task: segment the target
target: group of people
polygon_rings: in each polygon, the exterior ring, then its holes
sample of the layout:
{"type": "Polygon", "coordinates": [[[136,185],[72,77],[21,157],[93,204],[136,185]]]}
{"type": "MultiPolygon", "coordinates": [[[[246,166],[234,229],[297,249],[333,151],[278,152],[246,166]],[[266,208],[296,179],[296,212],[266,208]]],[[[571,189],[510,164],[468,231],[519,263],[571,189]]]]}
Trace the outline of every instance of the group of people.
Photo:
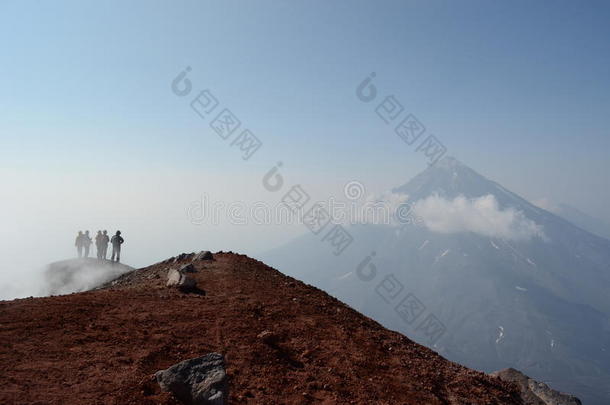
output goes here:
{"type": "MultiPolygon", "coordinates": [[[[121,247],[125,240],[121,236],[121,231],[117,231],[115,235],[111,238],[109,238],[108,233],[105,229],[104,231],[98,231],[95,239],[95,243],[97,251],[97,258],[100,260],[107,260],[108,245],[112,243],[112,252],[111,261],[120,261],[121,247]]],[[[88,231],[83,232],[79,230],[75,243],[79,259],[83,257],[88,258],[90,253],[90,246],[94,243],[88,231]]]]}

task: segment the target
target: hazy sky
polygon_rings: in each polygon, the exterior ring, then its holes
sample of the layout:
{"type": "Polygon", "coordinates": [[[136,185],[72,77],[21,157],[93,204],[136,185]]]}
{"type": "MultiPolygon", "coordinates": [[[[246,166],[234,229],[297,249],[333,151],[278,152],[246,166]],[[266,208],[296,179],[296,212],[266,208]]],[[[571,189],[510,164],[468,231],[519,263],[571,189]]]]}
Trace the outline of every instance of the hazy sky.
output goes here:
{"type": "Polygon", "coordinates": [[[298,228],[191,225],[184,211],[205,193],[217,201],[277,201],[261,185],[261,177],[279,160],[288,182],[302,184],[314,196],[340,195],[346,181],[359,180],[373,193],[402,184],[426,167],[426,157],[401,141],[374,112],[375,106],[356,99],[355,88],[372,71],[381,98],[392,94],[446,146],[449,154],[527,198],[563,202],[610,222],[609,136],[610,106],[610,3],[599,1],[463,1],[329,1],[66,2],[0,1],[0,186],[2,190],[0,282],[10,268],[27,269],[73,254],[73,240],[78,229],[122,229],[126,235],[125,261],[138,265],[194,249],[236,250],[252,254],[275,246],[302,231],[298,228]],[[239,151],[221,138],[188,106],[195,95],[206,88],[264,143],[248,162],[241,159],[239,151]],[[189,65],[193,94],[182,98],[171,93],[171,81],[189,65]]]}

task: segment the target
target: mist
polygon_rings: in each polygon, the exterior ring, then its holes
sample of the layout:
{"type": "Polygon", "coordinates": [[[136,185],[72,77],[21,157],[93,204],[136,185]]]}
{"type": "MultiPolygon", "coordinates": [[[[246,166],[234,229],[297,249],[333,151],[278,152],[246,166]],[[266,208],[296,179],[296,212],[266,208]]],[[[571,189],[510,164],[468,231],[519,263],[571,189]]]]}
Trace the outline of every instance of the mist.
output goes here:
{"type": "Polygon", "coordinates": [[[422,218],[424,224],[430,231],[447,234],[465,232],[471,232],[485,236],[513,240],[526,240],[536,237],[545,238],[542,227],[526,217],[523,213],[512,208],[500,209],[497,200],[492,194],[473,199],[468,199],[461,195],[451,200],[436,196],[431,196],[415,203],[413,210],[416,216],[422,218]]]}
{"type": "Polygon", "coordinates": [[[72,293],[85,291],[96,288],[128,272],[133,270],[133,268],[119,263],[108,261],[102,261],[90,258],[88,259],[67,260],[50,264],[46,267],[42,288],[39,292],[40,296],[71,294],[72,293]]]}
{"type": "MultiPolygon", "coordinates": [[[[75,239],[78,231],[89,230],[93,238],[98,230],[107,230],[110,235],[121,229],[124,239],[121,262],[136,268],[143,267],[184,252],[230,250],[253,255],[301,231],[299,227],[270,224],[263,233],[254,226],[239,226],[222,217],[218,223],[192,223],[187,214],[188,207],[205,193],[219,202],[271,200],[278,197],[265,194],[256,175],[235,177],[230,174],[219,175],[208,173],[136,171],[124,172],[49,173],[21,172],[2,170],[0,185],[4,191],[3,206],[0,216],[3,231],[0,235],[0,299],[45,295],[49,290],[44,273],[48,264],[76,257],[75,239]]],[[[95,257],[95,243],[88,257],[95,257]]],[[[88,280],[83,280],[83,285],[89,285],[88,280]]],[[[83,289],[75,285],[74,291],[83,289]]]]}

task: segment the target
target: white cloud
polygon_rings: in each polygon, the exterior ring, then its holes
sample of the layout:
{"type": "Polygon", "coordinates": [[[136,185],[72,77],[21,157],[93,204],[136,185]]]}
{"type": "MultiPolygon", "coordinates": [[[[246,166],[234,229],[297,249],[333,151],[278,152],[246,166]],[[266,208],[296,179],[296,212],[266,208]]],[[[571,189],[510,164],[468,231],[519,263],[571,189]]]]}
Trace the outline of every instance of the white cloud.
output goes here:
{"type": "Polygon", "coordinates": [[[535,237],[545,238],[542,227],[526,217],[523,213],[512,208],[501,210],[495,197],[491,194],[478,198],[470,200],[461,195],[452,200],[448,200],[438,196],[432,196],[416,202],[413,209],[415,215],[422,218],[424,225],[433,232],[448,234],[463,232],[473,232],[484,236],[501,238],[509,240],[525,240],[535,237]]]}

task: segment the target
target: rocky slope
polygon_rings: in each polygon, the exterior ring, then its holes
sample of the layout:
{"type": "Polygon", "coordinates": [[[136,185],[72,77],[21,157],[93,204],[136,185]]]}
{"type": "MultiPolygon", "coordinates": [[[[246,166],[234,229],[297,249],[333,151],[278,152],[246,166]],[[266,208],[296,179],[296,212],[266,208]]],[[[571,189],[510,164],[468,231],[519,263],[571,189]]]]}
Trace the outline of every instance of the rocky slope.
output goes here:
{"type": "Polygon", "coordinates": [[[505,381],[515,382],[519,387],[521,391],[521,395],[526,405],[582,405],[581,401],[577,398],[571,395],[559,392],[552,389],[544,383],[536,381],[532,379],[515,369],[509,368],[491,374],[505,381]]]}
{"type": "Polygon", "coordinates": [[[98,290],[61,296],[0,302],[0,404],[176,404],[176,399],[161,390],[153,378],[154,373],[181,361],[213,352],[222,353],[226,358],[232,404],[523,404],[517,386],[451,362],[400,334],[388,330],[321,291],[284,275],[260,262],[233,253],[218,253],[214,261],[202,260],[194,262],[195,271],[192,275],[206,294],[189,294],[164,286],[168,269],[190,263],[194,257],[187,255],[126,274],[98,290]],[[271,334],[274,339],[260,338],[271,334]]]}

